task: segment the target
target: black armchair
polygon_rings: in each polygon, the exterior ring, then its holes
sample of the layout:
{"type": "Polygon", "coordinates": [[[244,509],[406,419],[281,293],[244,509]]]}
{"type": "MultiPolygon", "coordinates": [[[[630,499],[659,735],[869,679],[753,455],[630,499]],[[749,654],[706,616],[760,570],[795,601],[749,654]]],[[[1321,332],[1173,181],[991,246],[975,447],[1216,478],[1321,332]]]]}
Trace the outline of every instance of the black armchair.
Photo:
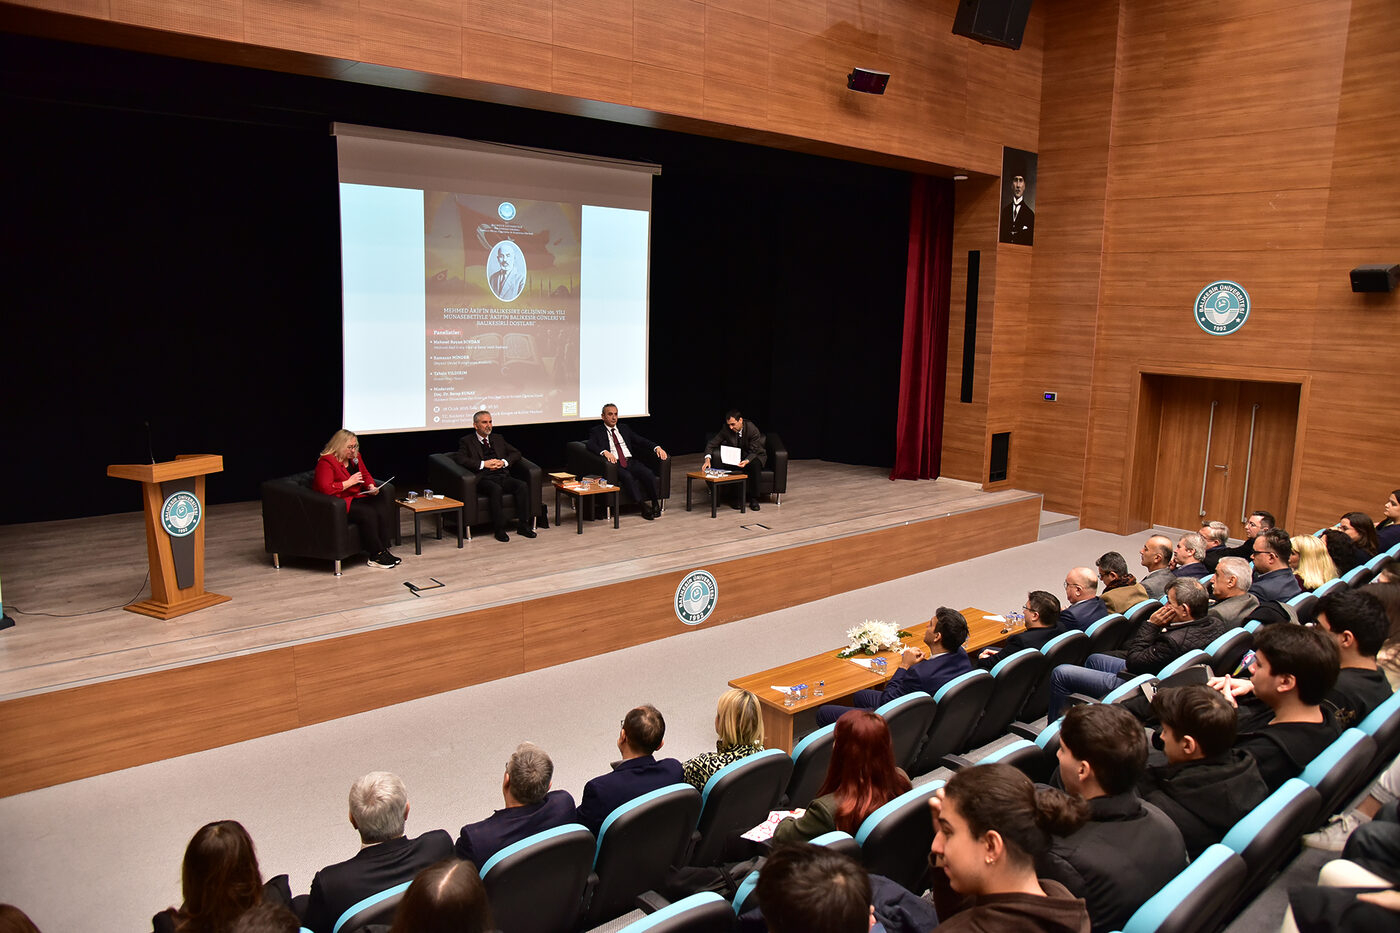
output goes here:
{"type": "MultiPolygon", "coordinates": [[[[601,476],[611,485],[618,486],[618,468],[616,464],[608,461],[601,455],[590,452],[583,441],[569,441],[566,446],[566,470],[578,476],[593,475],[601,476]]],[[[637,457],[656,473],[658,480],[658,489],[664,510],[665,500],[671,496],[671,459],[661,460],[652,450],[632,452],[637,457]]],[[[629,496],[623,501],[632,501],[629,496]]]]}
{"type": "MultiPolygon", "coordinates": [[[[428,470],[428,488],[464,502],[463,512],[467,536],[470,541],[470,527],[490,520],[489,498],[477,492],[477,475],[456,462],[452,453],[430,454],[428,470]]],[[[529,508],[532,527],[540,514],[542,499],[542,486],[543,472],[538,465],[523,457],[509,469],[512,475],[526,482],[529,490],[530,503],[529,508]]],[[[516,515],[513,497],[505,496],[502,504],[507,521],[518,521],[520,517],[516,515]]]]}
{"type": "MultiPolygon", "coordinates": [[[[341,561],[362,552],[358,529],[349,523],[344,500],[316,491],[312,486],[314,470],[266,481],[261,486],[265,550],[272,555],[274,567],[280,568],[280,555],[330,560],[336,575],[342,574],[341,561]]],[[[387,513],[389,527],[395,528],[397,541],[398,518],[393,485],[388,483],[372,501],[375,508],[387,513]]]]}
{"type": "MultiPolygon", "coordinates": [[[[765,468],[759,473],[757,498],[765,498],[771,494],[775,497],[777,504],[781,505],[782,494],[786,492],[788,468],[788,451],[778,435],[773,432],[768,432],[764,435],[765,447],[767,454],[765,468]]],[[[707,436],[702,447],[707,446],[711,438],[707,436]]]]}

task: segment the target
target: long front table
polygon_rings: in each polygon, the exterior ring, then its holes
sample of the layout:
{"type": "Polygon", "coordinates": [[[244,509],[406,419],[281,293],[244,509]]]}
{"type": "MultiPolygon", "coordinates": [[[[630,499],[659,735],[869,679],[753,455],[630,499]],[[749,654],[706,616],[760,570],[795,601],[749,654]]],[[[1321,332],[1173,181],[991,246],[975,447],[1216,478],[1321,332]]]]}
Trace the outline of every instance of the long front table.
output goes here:
{"type": "MultiPolygon", "coordinates": [[[[808,658],[732,680],[728,685],[753,692],[760,701],[763,720],[765,746],[791,752],[794,744],[794,721],[801,717],[804,726],[809,726],[816,708],[825,704],[846,702],[859,690],[883,687],[886,680],[861,664],[836,656],[843,648],[836,648],[808,658]],[[809,686],[808,699],[796,701],[792,707],[784,706],[783,696],[774,686],[786,687],[804,682],[809,686]],[[816,686],[825,680],[825,696],[815,697],[816,686]]],[[[1004,622],[988,620],[989,612],[974,607],[960,610],[968,622],[970,635],[964,649],[973,657],[983,649],[1000,642],[1022,628],[1016,627],[1004,631],[1004,622]]],[[[889,662],[889,676],[897,672],[900,659],[898,653],[886,651],[879,654],[889,662]]],[[[910,628],[909,644],[922,645],[923,629],[910,628]]]]}

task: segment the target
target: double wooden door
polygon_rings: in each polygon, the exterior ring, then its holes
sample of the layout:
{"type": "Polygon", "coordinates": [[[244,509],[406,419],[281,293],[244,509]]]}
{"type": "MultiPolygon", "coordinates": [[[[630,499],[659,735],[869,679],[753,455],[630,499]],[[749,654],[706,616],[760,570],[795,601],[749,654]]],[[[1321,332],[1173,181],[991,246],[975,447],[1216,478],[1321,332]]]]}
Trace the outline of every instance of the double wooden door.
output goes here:
{"type": "Polygon", "coordinates": [[[1245,519],[1251,510],[1263,509],[1273,513],[1281,523],[1287,513],[1299,403],[1299,385],[1292,384],[1145,374],[1144,379],[1152,381],[1152,394],[1161,403],[1151,520],[1154,524],[1193,530],[1208,521],[1225,521],[1234,537],[1242,537],[1245,519]]]}

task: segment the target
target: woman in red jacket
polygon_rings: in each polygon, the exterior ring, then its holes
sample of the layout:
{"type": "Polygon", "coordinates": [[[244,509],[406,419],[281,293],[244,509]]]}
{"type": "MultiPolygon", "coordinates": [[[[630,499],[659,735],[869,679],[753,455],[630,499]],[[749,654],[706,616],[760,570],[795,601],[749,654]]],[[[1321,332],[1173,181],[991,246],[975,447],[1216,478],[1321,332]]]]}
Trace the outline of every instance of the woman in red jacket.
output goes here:
{"type": "Polygon", "coordinates": [[[363,549],[369,554],[368,567],[380,569],[391,569],[402,561],[387,550],[392,531],[386,518],[368,499],[379,494],[379,489],[367,467],[360,458],[358,439],[354,433],[341,428],[332,436],[325,446],[316,465],[313,486],[316,491],[341,498],[345,504],[349,521],[358,528],[363,549]]]}

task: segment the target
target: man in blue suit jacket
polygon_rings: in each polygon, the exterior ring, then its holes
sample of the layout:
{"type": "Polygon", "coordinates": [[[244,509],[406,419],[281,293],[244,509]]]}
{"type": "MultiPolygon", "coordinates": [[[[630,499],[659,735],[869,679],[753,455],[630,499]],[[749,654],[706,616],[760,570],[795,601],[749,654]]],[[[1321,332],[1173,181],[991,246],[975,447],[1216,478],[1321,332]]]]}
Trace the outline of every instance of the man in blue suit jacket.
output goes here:
{"type": "Polygon", "coordinates": [[[485,820],[462,827],[454,848],[458,857],[473,862],[479,871],[490,858],[500,850],[533,834],[574,822],[575,802],[567,791],[549,789],[553,770],[552,761],[544,751],[532,743],[526,742],[519,745],[511,757],[503,780],[502,791],[506,806],[485,820]]]}
{"type": "Polygon", "coordinates": [[[873,709],[908,693],[923,691],[931,696],[953,679],[972,670],[972,664],[962,646],[968,638],[968,627],[965,617],[959,611],[939,606],[934,619],[929,621],[924,636],[927,652],[917,648],[906,648],[902,656],[900,666],[883,691],[861,690],[852,696],[852,706],[828,705],[820,707],[816,714],[817,725],[824,726],[832,723],[851,708],[873,709]]]}
{"type": "Polygon", "coordinates": [[[657,475],[636,455],[649,450],[660,460],[668,459],[666,451],[654,442],[636,433],[624,424],[619,424],[617,406],[609,402],[601,408],[602,423],[593,427],[585,444],[587,449],[618,465],[618,483],[633,501],[640,503],[643,519],[651,520],[661,513],[660,495],[657,475]]]}
{"type": "Polygon", "coordinates": [[[682,766],[676,759],[668,758],[657,761],[653,754],[664,744],[665,720],[654,706],[646,705],[631,710],[623,720],[617,746],[623,757],[611,772],[592,779],[585,786],[577,812],[577,821],[598,835],[605,820],[615,809],[644,794],[682,781],[682,766]]]}

